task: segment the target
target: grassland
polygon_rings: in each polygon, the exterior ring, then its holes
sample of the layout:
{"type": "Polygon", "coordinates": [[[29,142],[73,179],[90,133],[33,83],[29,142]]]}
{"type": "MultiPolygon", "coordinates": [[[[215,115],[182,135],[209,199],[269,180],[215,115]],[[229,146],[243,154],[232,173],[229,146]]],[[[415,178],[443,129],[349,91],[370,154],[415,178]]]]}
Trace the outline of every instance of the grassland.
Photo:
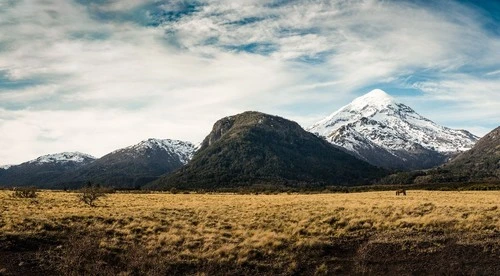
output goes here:
{"type": "Polygon", "coordinates": [[[393,191],[340,194],[288,194],[266,195],[204,194],[179,194],[157,193],[146,194],[118,193],[110,194],[97,203],[97,207],[90,207],[80,202],[75,193],[43,191],[34,199],[13,198],[10,191],[0,191],[0,274],[35,274],[40,272],[71,275],[88,274],[129,275],[202,274],[397,274],[477,274],[500,275],[500,191],[408,191],[408,196],[395,196],[393,191]]]}

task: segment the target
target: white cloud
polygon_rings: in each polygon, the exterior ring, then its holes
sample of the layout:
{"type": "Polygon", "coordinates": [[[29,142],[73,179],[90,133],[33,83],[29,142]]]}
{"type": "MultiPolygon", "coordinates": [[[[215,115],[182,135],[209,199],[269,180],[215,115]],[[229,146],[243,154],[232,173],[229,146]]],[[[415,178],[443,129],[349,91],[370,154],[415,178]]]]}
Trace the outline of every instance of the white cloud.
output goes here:
{"type": "MultiPolygon", "coordinates": [[[[199,141],[208,133],[214,121],[221,117],[251,109],[264,111],[294,119],[305,125],[343,105],[367,86],[383,83],[401,87],[412,87],[425,92],[427,97],[415,102],[422,107],[436,99],[448,105],[449,115],[423,108],[428,117],[440,116],[442,124],[465,125],[474,129],[485,129],[492,124],[491,116],[498,118],[498,82],[490,79],[498,73],[490,69],[500,64],[499,39],[484,30],[478,13],[450,1],[445,12],[411,3],[376,1],[296,1],[280,6],[269,6],[267,1],[205,1],[196,12],[181,17],[176,21],[165,21],[159,27],[143,26],[129,19],[100,18],[96,11],[120,14],[142,12],[151,17],[154,13],[140,8],[146,5],[144,1],[126,0],[85,6],[68,1],[16,1],[13,7],[2,6],[0,10],[0,69],[11,82],[30,80],[33,84],[14,88],[0,85],[0,132],[9,134],[0,136],[0,145],[11,145],[0,153],[0,164],[20,162],[43,154],[60,151],[78,150],[99,156],[120,147],[130,145],[148,137],[171,138],[199,141]],[[401,83],[400,78],[421,71],[436,72],[437,76],[411,83],[401,83]],[[487,70],[487,79],[459,72],[464,65],[487,70]],[[481,109],[463,113],[459,109],[462,105],[481,109]],[[480,123],[476,124],[465,118],[457,119],[457,114],[465,114],[480,123]]],[[[187,2],[183,1],[162,5],[156,1],[156,8],[181,12],[187,2]]]]}
{"type": "Polygon", "coordinates": [[[494,70],[496,71],[492,71],[485,74],[487,76],[492,76],[500,74],[500,70],[494,70]]]}
{"type": "Polygon", "coordinates": [[[414,87],[424,92],[427,102],[441,102],[445,104],[441,107],[431,113],[444,122],[449,122],[449,124],[478,130],[480,135],[485,134],[486,126],[490,126],[489,130],[499,125],[498,117],[500,119],[500,103],[499,99],[500,93],[500,80],[486,80],[463,74],[458,74],[449,76],[440,80],[415,83],[414,87]]]}

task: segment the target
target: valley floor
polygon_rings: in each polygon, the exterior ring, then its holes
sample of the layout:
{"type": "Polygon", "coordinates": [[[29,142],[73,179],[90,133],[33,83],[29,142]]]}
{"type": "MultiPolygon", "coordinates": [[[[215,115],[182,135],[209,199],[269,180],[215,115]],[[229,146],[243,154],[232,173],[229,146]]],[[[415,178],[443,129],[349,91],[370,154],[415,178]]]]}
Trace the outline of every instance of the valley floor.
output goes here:
{"type": "Polygon", "coordinates": [[[295,274],[341,274],[454,275],[461,274],[500,275],[500,191],[424,191],[410,190],[407,196],[396,196],[393,191],[340,194],[288,194],[266,195],[204,194],[178,194],[156,193],[146,194],[118,193],[110,194],[98,201],[96,207],[89,207],[78,200],[76,192],[41,191],[35,199],[14,198],[11,191],[0,191],[0,275],[29,275],[52,274],[71,275],[94,274],[106,275],[245,274],[258,275],[295,274]]]}

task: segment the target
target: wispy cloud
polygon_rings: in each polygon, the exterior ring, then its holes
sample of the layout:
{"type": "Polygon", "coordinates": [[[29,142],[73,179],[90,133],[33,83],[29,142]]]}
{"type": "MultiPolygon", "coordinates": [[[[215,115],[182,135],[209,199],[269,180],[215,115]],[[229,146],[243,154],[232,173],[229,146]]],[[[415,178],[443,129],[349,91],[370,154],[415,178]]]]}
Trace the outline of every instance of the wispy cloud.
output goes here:
{"type": "Polygon", "coordinates": [[[498,75],[500,74],[500,70],[497,70],[493,71],[486,73],[486,76],[493,76],[498,75]]]}
{"type": "Polygon", "coordinates": [[[54,1],[0,1],[0,133],[0,144],[10,146],[0,152],[0,163],[15,163],[47,153],[77,149],[97,156],[148,137],[177,138],[198,141],[210,130],[212,123],[220,117],[250,109],[286,116],[306,125],[338,108],[370,87],[383,85],[387,90],[408,88],[423,92],[423,96],[409,97],[430,119],[443,118],[439,122],[452,127],[468,127],[485,131],[499,123],[490,118],[499,118],[498,83],[495,79],[500,65],[500,37],[491,29],[499,23],[478,8],[467,4],[450,1],[430,5],[412,1],[320,1],[312,0],[282,1],[231,1],[227,0],[187,1],[54,1]],[[436,100],[446,106],[447,114],[429,108],[436,100]],[[466,114],[460,111],[464,107],[472,107],[466,114]]]}

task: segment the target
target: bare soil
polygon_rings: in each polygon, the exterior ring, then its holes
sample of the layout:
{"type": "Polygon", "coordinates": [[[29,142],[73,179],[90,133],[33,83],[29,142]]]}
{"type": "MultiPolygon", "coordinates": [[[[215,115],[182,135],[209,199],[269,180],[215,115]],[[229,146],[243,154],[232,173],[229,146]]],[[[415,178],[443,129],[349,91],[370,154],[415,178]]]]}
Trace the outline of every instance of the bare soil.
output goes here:
{"type": "Polygon", "coordinates": [[[68,259],[73,260],[80,256],[54,256],[60,254],[71,254],[79,251],[74,249],[61,251],[57,249],[75,246],[92,253],[97,248],[86,248],[66,237],[4,236],[0,237],[0,275],[54,275],[81,274],[110,275],[126,271],[128,275],[194,275],[200,273],[211,275],[421,275],[500,275],[500,233],[481,237],[477,236],[472,237],[466,234],[424,233],[396,233],[388,234],[380,233],[362,237],[346,237],[338,238],[332,237],[330,241],[313,246],[281,248],[288,255],[293,255],[292,262],[285,261],[279,258],[284,252],[252,252],[247,262],[241,263],[224,261],[218,262],[203,260],[188,260],[184,262],[168,263],[168,256],[148,256],[142,260],[145,264],[136,264],[132,269],[128,263],[136,252],[125,251],[119,252],[100,252],[95,256],[80,260],[80,267],[64,268],[67,270],[58,270],[68,259]],[[104,265],[95,266],[96,257],[100,260],[107,260],[104,265]]]}

